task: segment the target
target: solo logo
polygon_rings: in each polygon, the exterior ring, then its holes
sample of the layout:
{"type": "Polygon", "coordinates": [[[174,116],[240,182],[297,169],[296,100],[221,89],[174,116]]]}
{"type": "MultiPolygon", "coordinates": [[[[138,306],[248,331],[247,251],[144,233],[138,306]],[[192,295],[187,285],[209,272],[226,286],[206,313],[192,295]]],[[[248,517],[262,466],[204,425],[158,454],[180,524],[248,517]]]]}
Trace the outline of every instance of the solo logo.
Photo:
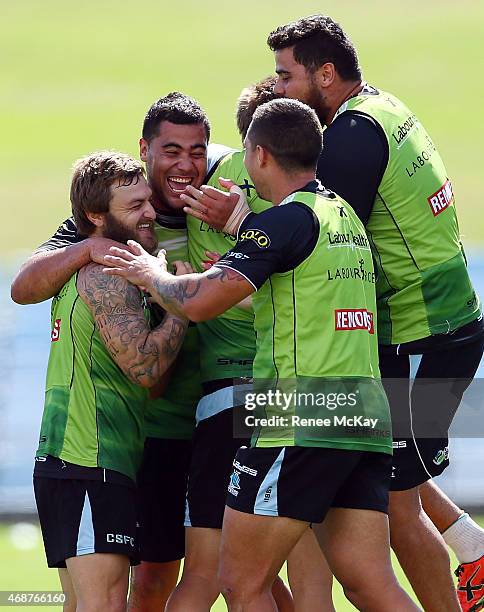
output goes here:
{"type": "Polygon", "coordinates": [[[442,187],[433,194],[427,198],[429,204],[433,213],[434,217],[442,212],[452,203],[453,199],[453,195],[452,186],[448,179],[442,186],[442,187]]]}
{"type": "Polygon", "coordinates": [[[365,309],[337,309],[335,312],[335,330],[339,331],[342,330],[367,330],[370,334],[374,334],[374,320],[373,313],[365,309]]]}
{"type": "Polygon", "coordinates": [[[258,247],[263,248],[268,248],[271,243],[270,239],[264,231],[256,229],[250,229],[243,232],[242,233],[239,238],[240,241],[251,240],[256,243],[258,247]]]}
{"type": "Polygon", "coordinates": [[[51,334],[51,342],[58,341],[60,337],[60,335],[61,319],[57,319],[54,321],[54,325],[51,334]]]}

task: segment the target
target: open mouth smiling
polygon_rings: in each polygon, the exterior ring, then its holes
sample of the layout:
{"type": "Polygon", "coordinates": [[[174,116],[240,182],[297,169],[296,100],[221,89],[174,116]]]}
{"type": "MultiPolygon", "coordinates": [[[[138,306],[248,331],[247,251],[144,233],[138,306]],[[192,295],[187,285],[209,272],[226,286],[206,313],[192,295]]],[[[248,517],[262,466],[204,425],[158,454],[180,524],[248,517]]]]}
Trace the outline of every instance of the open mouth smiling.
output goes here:
{"type": "Polygon", "coordinates": [[[184,192],[187,186],[191,184],[193,180],[193,177],[179,176],[168,176],[167,181],[168,185],[171,191],[176,194],[180,194],[184,192]]]}

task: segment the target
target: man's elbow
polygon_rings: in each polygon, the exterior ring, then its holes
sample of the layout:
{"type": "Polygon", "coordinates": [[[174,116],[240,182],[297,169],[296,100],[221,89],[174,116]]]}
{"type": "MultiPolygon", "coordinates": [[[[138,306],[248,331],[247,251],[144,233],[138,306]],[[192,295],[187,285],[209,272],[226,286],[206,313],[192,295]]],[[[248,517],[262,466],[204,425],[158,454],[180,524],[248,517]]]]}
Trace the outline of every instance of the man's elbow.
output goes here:
{"type": "Polygon", "coordinates": [[[221,313],[216,310],[211,306],[207,306],[198,304],[192,305],[187,304],[184,308],[184,316],[191,321],[195,323],[203,322],[217,317],[221,313]]]}
{"type": "Polygon", "coordinates": [[[20,271],[12,282],[11,287],[11,299],[16,303],[21,305],[25,305],[35,303],[30,288],[30,284],[22,277],[22,273],[20,271]]]}

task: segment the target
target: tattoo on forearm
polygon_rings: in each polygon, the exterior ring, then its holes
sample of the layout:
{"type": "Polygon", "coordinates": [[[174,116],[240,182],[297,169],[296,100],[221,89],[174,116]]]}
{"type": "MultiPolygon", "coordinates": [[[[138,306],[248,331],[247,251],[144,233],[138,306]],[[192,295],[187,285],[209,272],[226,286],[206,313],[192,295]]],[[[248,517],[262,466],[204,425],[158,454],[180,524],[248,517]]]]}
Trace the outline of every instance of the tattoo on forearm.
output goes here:
{"type": "Polygon", "coordinates": [[[154,287],[163,304],[173,312],[183,316],[183,310],[182,306],[189,300],[197,295],[201,286],[201,279],[187,279],[183,277],[163,278],[157,277],[154,282],[154,287]]]}

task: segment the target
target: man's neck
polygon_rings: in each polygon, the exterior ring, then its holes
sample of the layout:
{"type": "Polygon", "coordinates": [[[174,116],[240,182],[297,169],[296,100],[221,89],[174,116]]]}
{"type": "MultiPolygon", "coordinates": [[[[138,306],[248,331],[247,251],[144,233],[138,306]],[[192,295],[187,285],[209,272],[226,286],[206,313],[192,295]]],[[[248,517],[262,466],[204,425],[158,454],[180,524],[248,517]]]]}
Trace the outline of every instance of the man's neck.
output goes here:
{"type": "Polygon", "coordinates": [[[177,217],[182,217],[186,215],[182,210],[178,211],[170,207],[161,199],[156,195],[153,190],[151,198],[151,203],[157,214],[162,215],[177,217]]]}
{"type": "Polygon", "coordinates": [[[306,172],[303,172],[292,175],[282,174],[273,181],[273,184],[277,186],[271,190],[271,200],[273,205],[277,206],[292,193],[302,189],[310,182],[316,180],[314,171],[310,171],[306,172]]]}
{"type": "Polygon", "coordinates": [[[363,83],[360,79],[359,81],[339,81],[332,93],[332,94],[328,101],[330,109],[327,120],[327,125],[330,125],[333,120],[335,115],[342,104],[356,94],[360,92],[363,87],[363,83]]]}

